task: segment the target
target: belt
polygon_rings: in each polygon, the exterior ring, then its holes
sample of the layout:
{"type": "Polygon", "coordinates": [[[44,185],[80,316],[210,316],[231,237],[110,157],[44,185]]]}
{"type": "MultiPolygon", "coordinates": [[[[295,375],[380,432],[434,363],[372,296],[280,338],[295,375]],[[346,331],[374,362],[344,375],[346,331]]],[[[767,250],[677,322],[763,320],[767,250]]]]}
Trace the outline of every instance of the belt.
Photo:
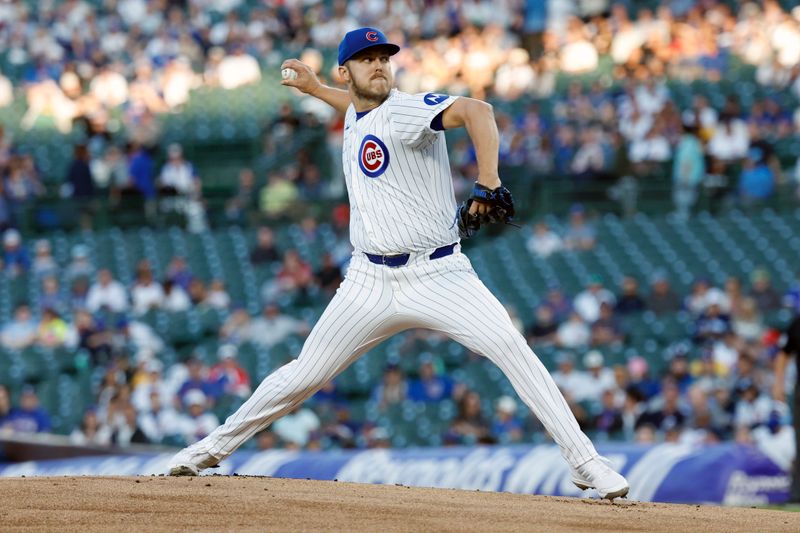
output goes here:
{"type": "MultiPolygon", "coordinates": [[[[377,255],[364,252],[370,262],[391,267],[398,267],[407,264],[410,258],[411,254],[409,253],[389,255],[377,255]]],[[[437,248],[429,256],[430,261],[431,260],[452,255],[457,242],[437,248]]]]}

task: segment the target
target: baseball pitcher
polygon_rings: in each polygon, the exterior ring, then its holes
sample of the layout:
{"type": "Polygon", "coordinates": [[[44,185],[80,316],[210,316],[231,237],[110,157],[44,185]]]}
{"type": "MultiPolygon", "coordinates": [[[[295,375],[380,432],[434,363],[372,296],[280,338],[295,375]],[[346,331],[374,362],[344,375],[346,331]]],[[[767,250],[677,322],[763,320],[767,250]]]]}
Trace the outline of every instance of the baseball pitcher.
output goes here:
{"type": "Polygon", "coordinates": [[[511,193],[502,186],[498,173],[498,133],[491,105],[478,100],[435,93],[410,95],[394,90],[390,57],[401,49],[375,28],[362,28],[347,33],[339,45],[339,74],[349,87],[346,91],[322,85],[309,67],[294,58],[284,62],[284,84],[320,99],[345,114],[343,163],[351,211],[350,234],[354,252],[346,277],[307,339],[298,358],[267,376],[249,399],[207,438],[177,453],[170,463],[170,475],[194,475],[228,457],[244,442],[301,403],[368,350],[397,333],[414,327],[440,331],[499,365],[525,403],[543,423],[572,469],[572,480],[580,489],[595,488],[601,497],[611,499],[627,495],[629,487],[625,478],[610,468],[580,428],[553,379],[514,326],[504,308],[478,278],[467,257],[460,252],[460,239],[472,236],[483,224],[511,222],[515,213],[511,193]],[[476,149],[479,172],[470,198],[460,206],[456,204],[443,130],[465,127],[476,149]]]}

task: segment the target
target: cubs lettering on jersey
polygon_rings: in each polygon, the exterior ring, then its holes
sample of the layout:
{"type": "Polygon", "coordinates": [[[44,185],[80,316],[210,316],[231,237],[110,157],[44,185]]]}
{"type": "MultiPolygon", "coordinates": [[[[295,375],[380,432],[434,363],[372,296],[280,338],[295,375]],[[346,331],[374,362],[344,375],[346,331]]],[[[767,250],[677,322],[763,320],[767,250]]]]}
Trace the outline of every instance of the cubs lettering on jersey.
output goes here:
{"type": "Polygon", "coordinates": [[[359,150],[359,159],[360,167],[364,174],[371,178],[377,178],[385,171],[389,163],[389,153],[384,143],[378,138],[373,135],[368,135],[364,137],[359,150]]]}
{"type": "Polygon", "coordinates": [[[456,206],[444,133],[431,128],[431,121],[458,98],[434,93],[412,95],[393,90],[387,100],[380,106],[359,117],[351,105],[346,115],[343,148],[344,169],[351,207],[351,240],[356,250],[380,254],[390,254],[430,250],[458,241],[458,233],[452,222],[456,206]]]}

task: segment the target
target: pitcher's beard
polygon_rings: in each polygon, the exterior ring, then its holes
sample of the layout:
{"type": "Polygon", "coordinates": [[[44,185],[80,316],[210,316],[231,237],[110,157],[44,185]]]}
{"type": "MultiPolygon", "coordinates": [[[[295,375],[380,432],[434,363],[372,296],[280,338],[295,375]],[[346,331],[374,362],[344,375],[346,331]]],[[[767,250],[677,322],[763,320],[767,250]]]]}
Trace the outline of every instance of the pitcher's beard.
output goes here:
{"type": "Polygon", "coordinates": [[[391,90],[390,88],[385,91],[377,91],[368,87],[370,86],[364,87],[360,86],[357,82],[353,81],[353,92],[359,99],[379,105],[387,99],[391,90]]]}

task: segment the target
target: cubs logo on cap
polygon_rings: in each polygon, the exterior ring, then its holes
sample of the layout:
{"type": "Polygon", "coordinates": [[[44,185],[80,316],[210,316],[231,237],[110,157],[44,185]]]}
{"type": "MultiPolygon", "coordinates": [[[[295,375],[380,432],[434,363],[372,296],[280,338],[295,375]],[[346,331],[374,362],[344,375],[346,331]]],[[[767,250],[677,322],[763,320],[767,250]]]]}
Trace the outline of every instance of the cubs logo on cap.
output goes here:
{"type": "Polygon", "coordinates": [[[338,64],[342,65],[356,54],[362,51],[375,46],[382,46],[386,48],[390,55],[396,54],[401,48],[397,45],[389,42],[385,35],[381,31],[374,28],[364,27],[348,32],[339,44],[338,55],[338,64]]]}
{"type": "Polygon", "coordinates": [[[362,172],[367,176],[371,178],[377,178],[385,172],[389,164],[389,153],[384,143],[377,137],[371,134],[364,137],[359,150],[359,166],[362,172]]]}

